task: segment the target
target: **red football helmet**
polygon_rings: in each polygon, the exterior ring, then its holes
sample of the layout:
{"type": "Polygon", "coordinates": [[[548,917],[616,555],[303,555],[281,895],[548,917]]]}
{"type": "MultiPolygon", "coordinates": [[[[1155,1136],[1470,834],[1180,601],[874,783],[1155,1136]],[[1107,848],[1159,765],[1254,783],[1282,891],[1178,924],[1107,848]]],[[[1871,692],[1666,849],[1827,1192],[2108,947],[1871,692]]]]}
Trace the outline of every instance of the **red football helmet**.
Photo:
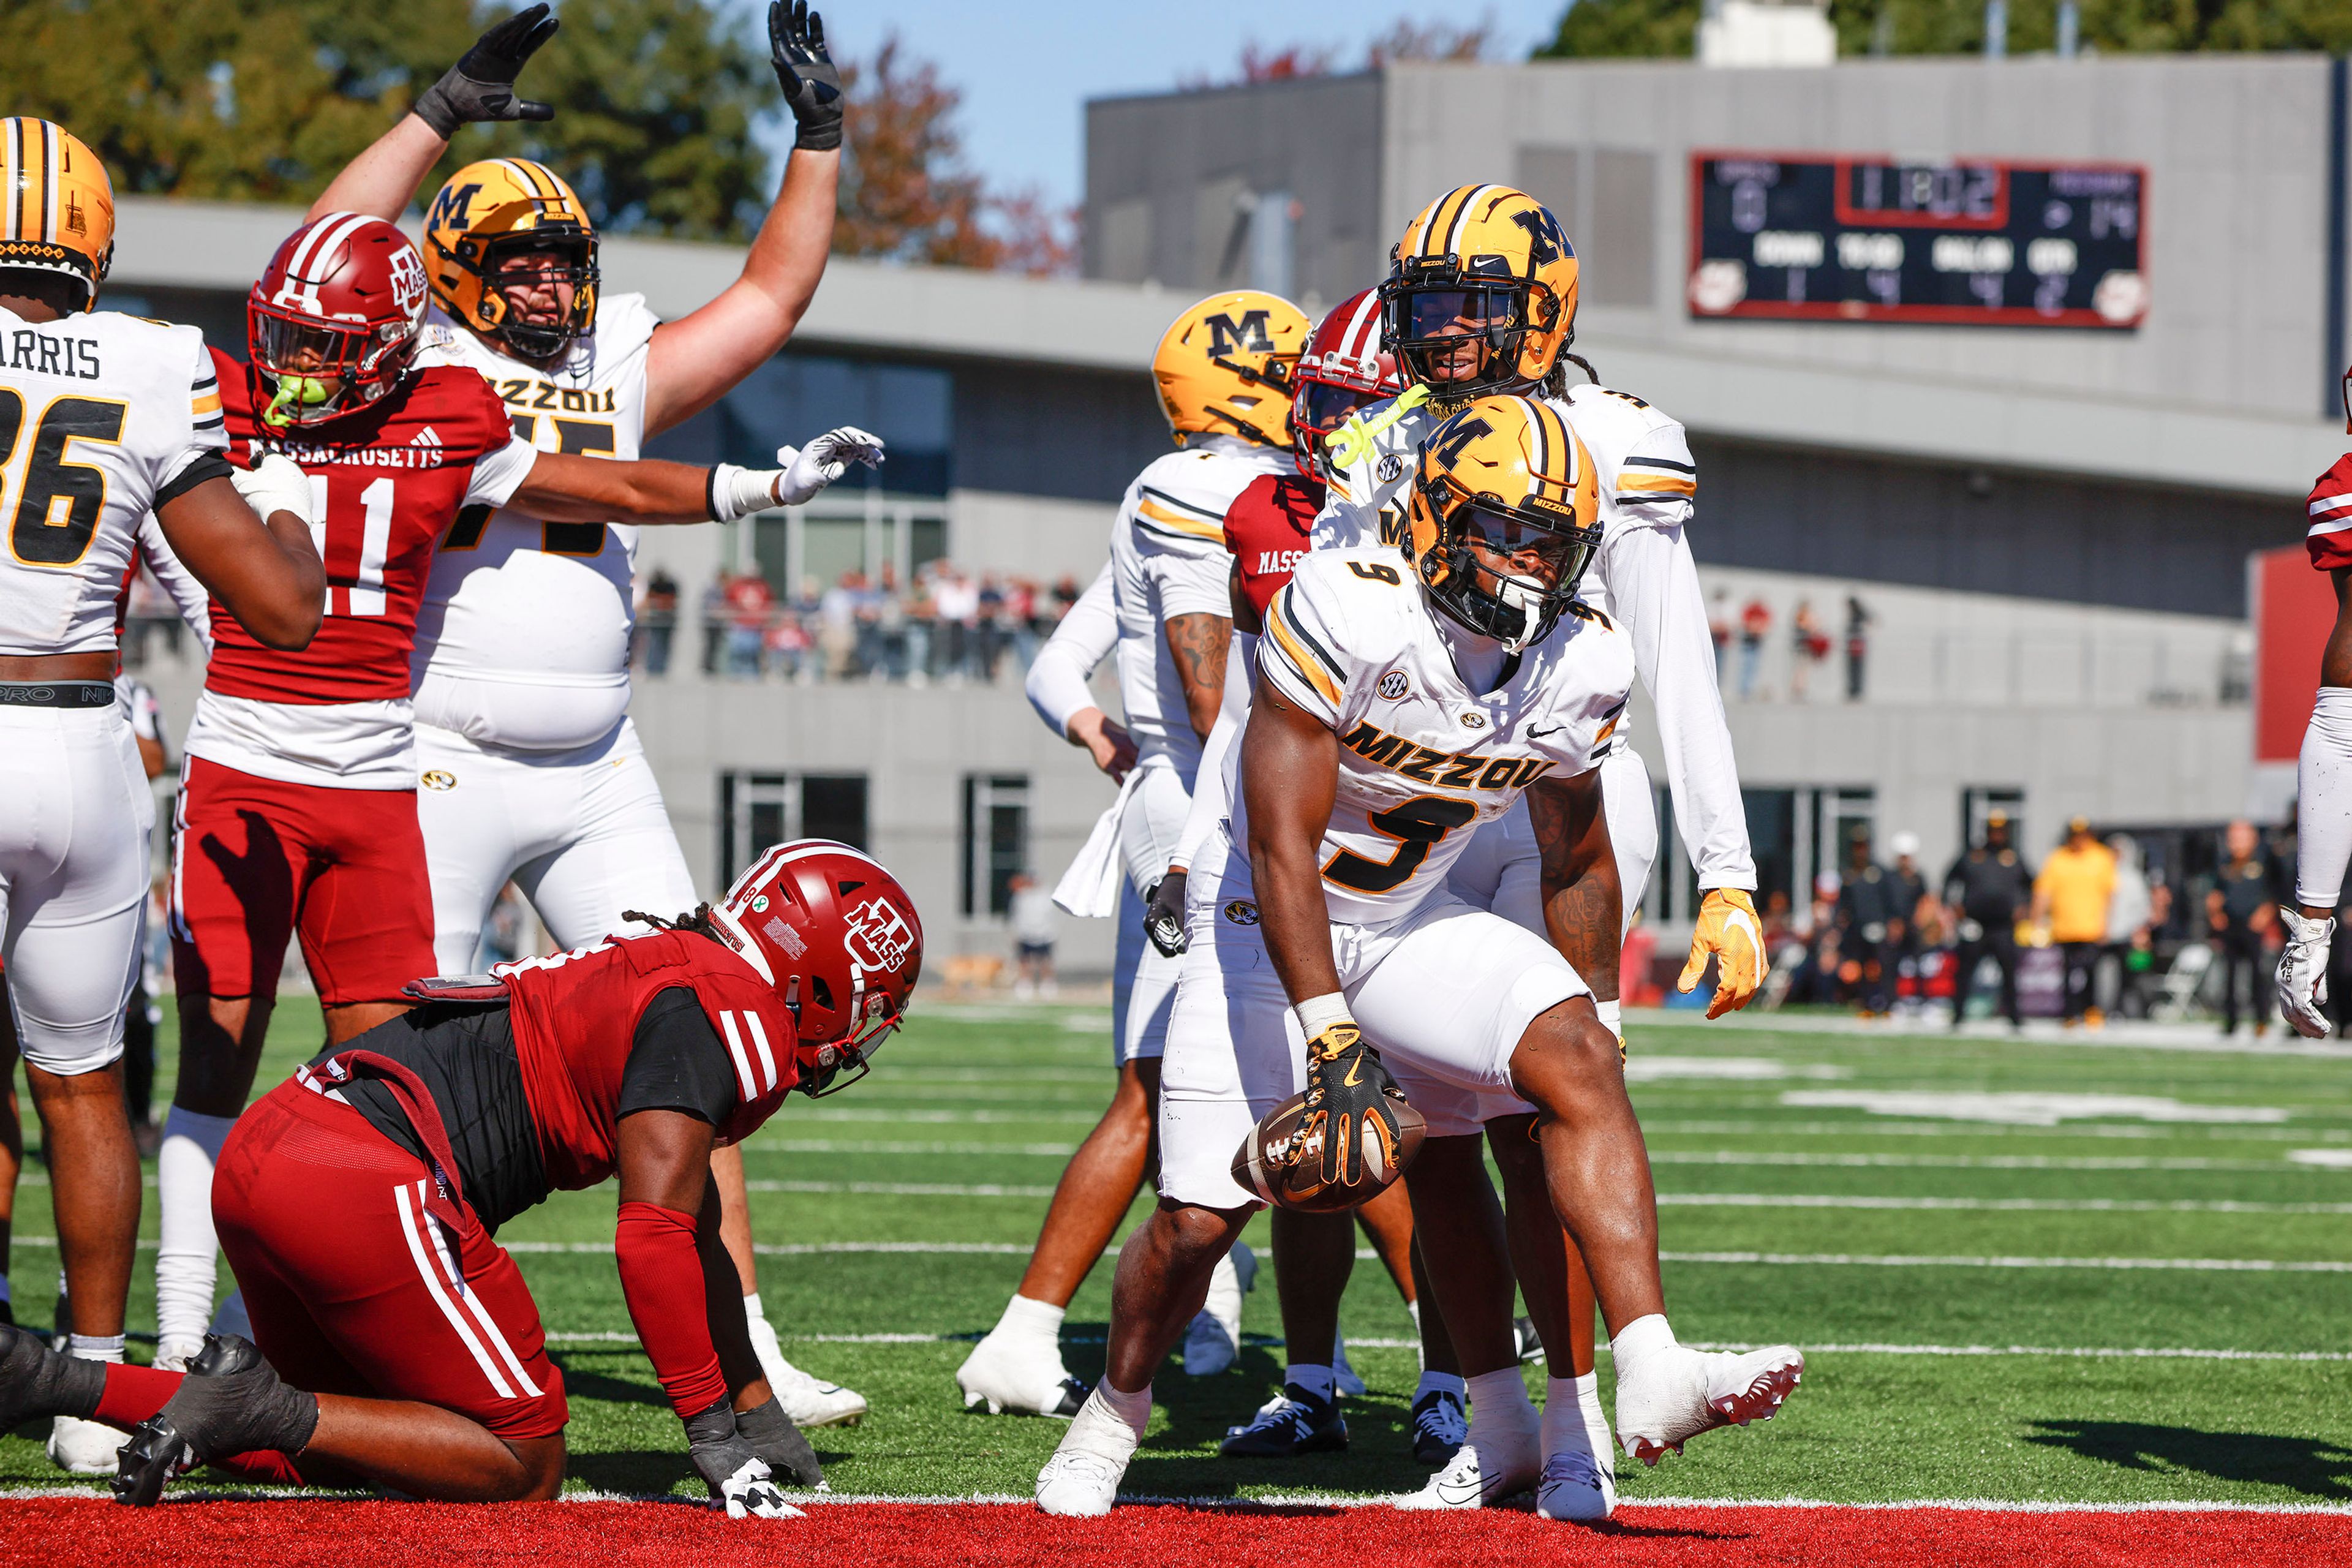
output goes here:
{"type": "Polygon", "coordinates": [[[1381,345],[1380,300],[1377,289],[1365,290],[1337,307],[1317,325],[1293,374],[1297,388],[1292,416],[1295,460],[1304,476],[1328,483],[1332,477],[1325,466],[1325,437],[1365,405],[1399,395],[1406,386],[1394,357],[1381,345]]]}
{"type": "Polygon", "coordinates": [[[913,902],[895,878],[876,860],[849,846],[824,840],[800,840],[767,849],[709,910],[712,930],[776,988],[797,1022],[802,1090],[814,1098],[846,1087],[869,1071],[871,1056],[899,1024],[920,970],[923,937],[913,902]]]}
{"type": "Polygon", "coordinates": [[[255,371],[275,393],[260,415],[272,426],[321,423],[373,403],[390,393],[408,373],[418,345],[429,289],[422,258],[401,231],[389,222],[362,215],[336,212],[304,226],[282,243],[249,296],[247,310],[250,359],[255,371]]]}

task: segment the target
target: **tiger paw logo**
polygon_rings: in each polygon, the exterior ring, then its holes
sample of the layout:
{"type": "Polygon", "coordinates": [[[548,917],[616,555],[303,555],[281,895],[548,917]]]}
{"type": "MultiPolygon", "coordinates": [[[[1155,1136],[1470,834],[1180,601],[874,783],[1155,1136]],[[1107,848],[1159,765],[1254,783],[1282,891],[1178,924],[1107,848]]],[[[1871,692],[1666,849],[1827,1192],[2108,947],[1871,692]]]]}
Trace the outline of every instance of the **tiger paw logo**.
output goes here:
{"type": "Polygon", "coordinates": [[[849,928],[845,937],[845,947],[855,963],[864,969],[894,973],[902,967],[912,952],[915,940],[911,924],[887,898],[878,896],[852,908],[845,915],[849,928]]]}
{"type": "Polygon", "coordinates": [[[421,773],[420,782],[424,787],[438,792],[445,792],[455,788],[457,781],[453,773],[446,770],[435,769],[421,773]]]}
{"type": "Polygon", "coordinates": [[[1261,916],[1256,906],[1247,900],[1234,900],[1225,904],[1222,911],[1223,918],[1233,923],[1243,926],[1255,926],[1260,923],[1261,916]]]}
{"type": "Polygon", "coordinates": [[[1392,701],[1403,700],[1411,691],[1409,678],[1402,669],[1391,669],[1380,679],[1376,689],[1381,698],[1392,701]]]}

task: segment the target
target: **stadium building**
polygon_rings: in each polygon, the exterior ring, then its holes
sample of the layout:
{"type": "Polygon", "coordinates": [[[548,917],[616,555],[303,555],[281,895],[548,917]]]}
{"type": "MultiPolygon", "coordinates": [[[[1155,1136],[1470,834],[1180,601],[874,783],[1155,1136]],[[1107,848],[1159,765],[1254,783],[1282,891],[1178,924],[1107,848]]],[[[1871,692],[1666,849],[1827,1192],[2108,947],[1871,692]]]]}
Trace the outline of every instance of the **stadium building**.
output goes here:
{"type": "MultiPolygon", "coordinates": [[[[2309,674],[2256,677],[2252,553],[2299,543],[2302,495],[2342,448],[2347,241],[2346,66],[2315,57],[1872,60],[1817,68],[1727,69],[1684,62],[1392,67],[1372,74],[1099,101],[1088,106],[1083,280],[1045,280],[836,260],[790,352],[648,455],[748,462],[844,421],[882,433],[892,455],[872,489],[842,484],[800,514],[647,533],[641,558],[686,589],[671,673],[640,682],[635,710],[696,871],[714,888],[764,841],[824,832],[874,848],[922,901],[936,952],[1003,953],[1005,880],[1023,865],[1056,877],[1111,794],[1079,753],[1044,732],[1009,673],[995,688],[730,682],[702,671],[696,598],[723,568],[762,572],[782,595],[802,579],[948,560],[1043,581],[1093,575],[1123,486],[1167,441],[1143,369],[1169,317],[1209,289],[1255,283],[1324,309],[1381,278],[1393,236],[1434,195],[1481,179],[1519,184],[1555,207],[1583,261],[1578,346],[1612,384],[1668,408],[1689,426],[1702,481],[1692,542],[1710,598],[1730,625],[1723,676],[1766,890],[1798,895],[1858,828],[1916,832],[1932,872],[1991,809],[2019,816],[2036,857],[2076,812],[2179,858],[2189,828],[2284,806],[2293,770],[2256,766],[2256,699],[2308,702],[2309,674]]],[[[125,199],[111,300],[241,343],[240,296],[295,214],[125,199]]],[[[607,289],[642,289],[665,316],[692,310],[737,275],[736,249],[615,238],[604,250],[607,289]]],[[[1694,902],[1673,834],[1650,908],[1671,929],[1694,902]]],[[[161,657],[148,667],[175,723],[185,721],[197,675],[161,657]]],[[[1107,923],[1069,924],[1065,969],[1107,967],[1107,923]]],[[[1636,731],[1662,786],[1652,727],[1636,731]]]]}

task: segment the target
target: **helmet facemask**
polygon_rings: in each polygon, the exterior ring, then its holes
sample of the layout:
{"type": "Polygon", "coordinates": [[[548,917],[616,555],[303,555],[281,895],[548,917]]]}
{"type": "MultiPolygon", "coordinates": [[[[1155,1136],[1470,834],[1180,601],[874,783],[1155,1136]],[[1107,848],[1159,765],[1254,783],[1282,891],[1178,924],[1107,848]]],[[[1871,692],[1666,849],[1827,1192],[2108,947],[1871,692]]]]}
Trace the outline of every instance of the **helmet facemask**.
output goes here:
{"type": "MultiPolygon", "coordinates": [[[[482,280],[481,310],[485,330],[526,361],[547,362],[565,353],[593,322],[600,278],[595,235],[567,224],[495,237],[479,245],[478,256],[460,258],[482,280]],[[557,321],[539,323],[522,319],[509,291],[566,285],[571,288],[571,300],[557,321]],[[509,265],[516,258],[542,257],[540,266],[509,265]]],[[[470,243],[460,243],[460,252],[478,248],[470,243]]]]}
{"type": "Polygon", "coordinates": [[[1381,390],[1365,391],[1301,374],[1298,379],[1291,414],[1293,446],[1297,466],[1304,476],[1328,484],[1336,482],[1328,453],[1328,437],[1360,410],[1391,395],[1381,390]]]}
{"type": "MultiPolygon", "coordinates": [[[[814,1046],[803,1043],[801,1048],[801,1071],[796,1088],[810,1099],[823,1098],[845,1089],[866,1077],[872,1068],[872,1057],[901,1025],[902,1016],[891,1007],[887,997],[878,992],[863,998],[863,1005],[852,1006],[856,1016],[845,1039],[814,1046]]],[[[802,1016],[799,995],[800,977],[788,979],[783,1000],[797,1026],[802,1016]]]]}
{"type": "Polygon", "coordinates": [[[1491,393],[1522,392],[1539,383],[1549,365],[1529,366],[1528,337],[1549,331],[1560,305],[1542,282],[1509,277],[1498,257],[1467,267],[1449,258],[1398,272],[1381,287],[1383,342],[1408,376],[1427,385],[1441,409],[1491,393]]]}
{"type": "Polygon", "coordinates": [[[1494,640],[1510,653],[1519,653],[1546,637],[1570,605],[1601,541],[1599,529],[1578,526],[1572,514],[1551,515],[1556,503],[1534,495],[1513,506],[1490,496],[1463,496],[1441,479],[1421,481],[1415,505],[1437,520],[1435,547],[1424,551],[1414,563],[1433,605],[1452,620],[1475,635],[1494,640]]]}
{"type": "Polygon", "coordinates": [[[377,402],[398,385],[410,369],[418,342],[414,320],[367,324],[334,321],[303,315],[256,299],[248,300],[248,355],[257,374],[275,393],[259,416],[264,424],[277,428],[325,423],[377,402]]]}

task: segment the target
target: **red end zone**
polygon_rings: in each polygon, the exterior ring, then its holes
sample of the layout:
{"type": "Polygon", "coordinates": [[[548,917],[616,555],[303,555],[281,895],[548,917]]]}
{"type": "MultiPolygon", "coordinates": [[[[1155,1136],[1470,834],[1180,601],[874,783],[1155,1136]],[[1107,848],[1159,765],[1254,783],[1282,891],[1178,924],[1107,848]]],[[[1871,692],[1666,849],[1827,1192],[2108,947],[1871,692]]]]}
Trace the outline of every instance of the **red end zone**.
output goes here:
{"type": "Polygon", "coordinates": [[[1610,1526],[1590,1529],[1544,1522],[1523,1511],[1404,1516],[1382,1508],[1128,1506],[1106,1521],[1050,1521],[1021,1504],[824,1503],[795,1521],[730,1521],[692,1506],[614,1501],[488,1506],[319,1500],[185,1501],[137,1512],[92,1499],[0,1501],[0,1564],[92,1565],[221,1562],[270,1565],[425,1563],[714,1565],[787,1563],[1028,1565],[1042,1562],[1150,1562],[1157,1568],[1234,1568],[1234,1564],[1302,1560],[1518,1567],[1543,1559],[1600,1564],[1685,1565],[1968,1563],[1969,1567],[2169,1563],[2189,1555],[2242,1568],[2352,1561],[2352,1514],[2186,1509],[2025,1511],[1977,1507],[1626,1506],[1610,1526]]]}

